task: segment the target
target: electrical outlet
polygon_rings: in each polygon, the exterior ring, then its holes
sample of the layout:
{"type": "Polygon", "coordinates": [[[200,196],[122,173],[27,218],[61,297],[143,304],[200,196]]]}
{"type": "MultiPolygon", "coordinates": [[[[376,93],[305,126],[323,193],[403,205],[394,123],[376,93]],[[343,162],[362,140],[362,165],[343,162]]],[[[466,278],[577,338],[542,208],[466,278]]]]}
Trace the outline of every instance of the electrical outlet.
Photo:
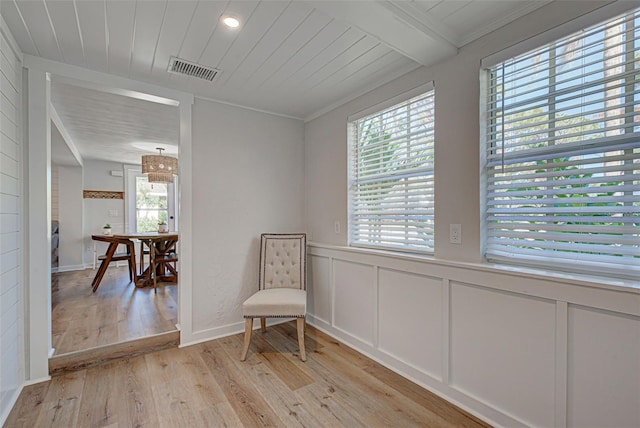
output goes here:
{"type": "Polygon", "coordinates": [[[340,234],[341,230],[341,226],[340,222],[336,220],[335,222],[334,220],[334,231],[336,234],[340,234]]]}
{"type": "Polygon", "coordinates": [[[108,216],[111,217],[117,217],[118,215],[118,210],[116,209],[109,209],[108,212],[108,216]]]}
{"type": "Polygon", "coordinates": [[[462,240],[461,233],[461,225],[459,224],[450,224],[450,243],[455,244],[461,244],[462,240]]]}

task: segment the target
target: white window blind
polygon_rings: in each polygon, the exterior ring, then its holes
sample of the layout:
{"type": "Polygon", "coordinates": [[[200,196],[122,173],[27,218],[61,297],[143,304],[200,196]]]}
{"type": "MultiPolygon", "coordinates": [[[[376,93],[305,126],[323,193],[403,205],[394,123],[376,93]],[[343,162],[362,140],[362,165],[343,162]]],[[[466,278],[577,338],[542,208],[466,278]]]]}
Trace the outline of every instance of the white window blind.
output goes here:
{"type": "Polygon", "coordinates": [[[425,93],[350,123],[350,136],[349,237],[350,245],[420,252],[433,253],[434,213],[434,184],[433,175],[434,143],[434,89],[425,93]]]}
{"type": "Polygon", "coordinates": [[[488,260],[528,264],[636,278],[640,271],[640,14],[636,11],[544,46],[537,50],[505,61],[486,70],[486,110],[484,164],[485,255],[488,260]]]}

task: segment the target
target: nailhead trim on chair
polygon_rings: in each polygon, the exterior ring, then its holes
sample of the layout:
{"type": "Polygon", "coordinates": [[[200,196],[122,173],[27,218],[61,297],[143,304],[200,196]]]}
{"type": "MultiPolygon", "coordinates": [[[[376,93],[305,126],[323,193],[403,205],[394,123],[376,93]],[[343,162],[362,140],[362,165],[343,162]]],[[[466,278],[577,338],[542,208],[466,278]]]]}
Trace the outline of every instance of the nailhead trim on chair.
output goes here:
{"type": "Polygon", "coordinates": [[[307,316],[305,315],[276,315],[278,316],[270,315],[254,315],[250,316],[244,316],[245,319],[250,318],[304,318],[307,316]]]}

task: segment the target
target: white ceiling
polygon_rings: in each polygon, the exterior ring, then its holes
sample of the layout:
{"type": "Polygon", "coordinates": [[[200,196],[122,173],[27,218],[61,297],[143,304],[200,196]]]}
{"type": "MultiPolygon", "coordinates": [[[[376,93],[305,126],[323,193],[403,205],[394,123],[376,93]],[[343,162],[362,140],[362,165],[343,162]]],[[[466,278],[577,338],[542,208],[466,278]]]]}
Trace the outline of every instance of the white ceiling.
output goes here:
{"type": "MultiPolygon", "coordinates": [[[[2,0],[0,11],[23,53],[193,93],[199,96],[303,119],[311,117],[385,83],[422,65],[431,65],[456,54],[460,47],[546,4],[551,0],[479,0],[391,1],[387,0],[331,1],[169,0],[2,0]],[[171,55],[218,69],[223,72],[212,82],[166,72],[171,55]],[[239,29],[230,29],[219,23],[223,15],[233,15],[242,21],[239,29]]],[[[103,126],[110,133],[100,138],[101,127],[91,125],[99,119],[98,108],[113,101],[99,102],[92,90],[58,87],[52,96],[67,129],[83,156],[99,156],[89,146],[120,139],[160,141],[167,135],[166,127],[157,133],[144,126],[137,129],[137,116],[129,116],[122,122],[103,126]],[[87,97],[98,104],[89,110],[87,97]]],[[[108,117],[118,121],[116,111],[107,106],[108,117]]],[[[153,114],[158,119],[163,113],[153,114]]]]}
{"type": "MultiPolygon", "coordinates": [[[[58,82],[54,78],[51,85],[51,102],[72,142],[79,150],[83,159],[106,160],[117,160],[125,163],[140,164],[141,155],[155,152],[156,146],[166,149],[165,154],[177,155],[179,134],[179,112],[177,107],[152,102],[58,82]]],[[[55,154],[52,146],[52,156],[55,154]]]]}

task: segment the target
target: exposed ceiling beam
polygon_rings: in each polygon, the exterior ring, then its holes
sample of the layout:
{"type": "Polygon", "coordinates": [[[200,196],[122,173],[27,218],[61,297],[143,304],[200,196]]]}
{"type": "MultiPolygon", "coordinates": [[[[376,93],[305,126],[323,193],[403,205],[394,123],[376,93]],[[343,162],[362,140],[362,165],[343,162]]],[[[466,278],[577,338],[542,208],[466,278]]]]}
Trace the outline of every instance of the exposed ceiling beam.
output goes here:
{"type": "MultiPolygon", "coordinates": [[[[62,137],[63,142],[65,143],[68,150],[79,166],[83,166],[83,159],[80,152],[77,147],[73,141],[64,124],[58,114],[52,103],[50,106],[50,114],[51,120],[55,126],[62,137]]],[[[59,147],[57,149],[65,149],[59,147]]],[[[52,147],[52,152],[54,150],[52,147]]],[[[52,142],[53,145],[53,139],[52,142]]]]}
{"type": "Polygon", "coordinates": [[[366,33],[405,56],[422,65],[428,66],[439,62],[446,58],[456,55],[458,50],[457,46],[450,41],[448,36],[444,36],[440,30],[432,28],[427,24],[413,18],[400,8],[389,2],[369,2],[365,5],[361,2],[349,2],[327,1],[318,0],[310,3],[318,10],[332,17],[355,27],[366,33]]]}

